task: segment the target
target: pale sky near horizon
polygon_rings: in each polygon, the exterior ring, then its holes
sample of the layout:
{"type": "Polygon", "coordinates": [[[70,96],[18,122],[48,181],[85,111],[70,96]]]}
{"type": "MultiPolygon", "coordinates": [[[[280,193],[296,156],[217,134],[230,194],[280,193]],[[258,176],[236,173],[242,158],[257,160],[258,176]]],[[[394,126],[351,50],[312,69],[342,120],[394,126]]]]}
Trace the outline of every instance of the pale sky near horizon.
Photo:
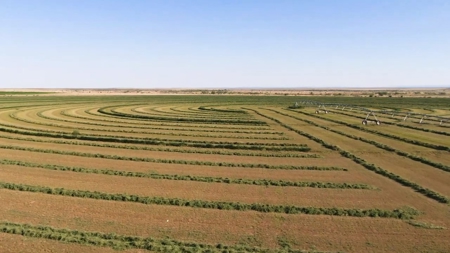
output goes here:
{"type": "Polygon", "coordinates": [[[125,0],[0,0],[0,88],[231,88],[382,87],[450,87],[450,1],[444,0],[339,0],[290,0],[191,0],[125,0]]]}

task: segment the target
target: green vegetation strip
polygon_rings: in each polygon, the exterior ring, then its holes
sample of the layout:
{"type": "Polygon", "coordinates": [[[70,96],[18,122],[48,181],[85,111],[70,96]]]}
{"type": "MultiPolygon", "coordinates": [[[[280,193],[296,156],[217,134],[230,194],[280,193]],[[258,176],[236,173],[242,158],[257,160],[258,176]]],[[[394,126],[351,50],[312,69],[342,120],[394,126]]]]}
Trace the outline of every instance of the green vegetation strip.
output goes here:
{"type": "Polygon", "coordinates": [[[405,222],[415,227],[417,227],[427,229],[437,229],[439,230],[446,229],[445,227],[439,226],[434,225],[429,223],[417,221],[415,220],[408,220],[405,222]]]}
{"type": "MultiPolygon", "coordinates": [[[[216,125],[212,124],[206,125],[203,124],[187,125],[189,123],[174,123],[160,122],[156,121],[154,122],[150,121],[142,122],[144,121],[133,122],[123,121],[109,120],[112,119],[124,119],[120,117],[111,116],[110,114],[110,118],[105,118],[105,115],[101,114],[95,114],[89,110],[85,110],[84,113],[95,117],[97,118],[82,117],[82,116],[67,114],[63,111],[61,114],[66,116],[71,117],[89,120],[100,121],[115,123],[119,123],[132,124],[142,126],[142,125],[149,126],[176,126],[190,128],[195,128],[206,129],[204,128],[213,129],[236,129],[240,130],[244,129],[259,130],[269,130],[268,126],[243,126],[221,125],[216,125]]],[[[90,110],[96,110],[95,108],[90,110]]],[[[127,120],[133,120],[132,118],[127,120]]]]}
{"type": "Polygon", "coordinates": [[[144,120],[152,120],[165,121],[182,122],[205,123],[210,123],[214,124],[218,123],[223,124],[234,124],[255,125],[267,125],[267,123],[263,121],[251,120],[233,120],[203,119],[177,118],[168,117],[164,117],[145,115],[140,115],[123,113],[115,111],[110,108],[117,108],[117,106],[111,106],[109,107],[103,107],[98,109],[97,112],[103,114],[115,116],[121,118],[130,118],[144,120]],[[108,108],[111,111],[107,111],[108,108]]]}
{"type": "MultiPolygon", "coordinates": [[[[255,110],[252,110],[256,113],[262,116],[272,120],[278,123],[286,128],[291,130],[316,142],[329,149],[337,151],[343,156],[348,158],[361,165],[365,168],[390,179],[414,190],[429,198],[437,201],[441,203],[450,204],[450,198],[432,190],[423,187],[415,183],[401,177],[400,176],[367,162],[363,159],[356,156],[338,147],[338,146],[327,143],[321,139],[309,134],[299,130],[293,128],[274,118],[265,115],[255,110]]],[[[289,117],[294,117],[274,110],[271,110],[275,113],[289,117]]],[[[318,127],[322,127],[314,122],[309,123],[303,119],[297,119],[308,123],[318,127]]]]}
{"type": "Polygon", "coordinates": [[[227,113],[231,113],[248,114],[246,111],[242,110],[225,109],[221,109],[210,107],[201,106],[197,108],[200,110],[205,110],[219,112],[227,113]]]}
{"type": "Polygon", "coordinates": [[[62,116],[63,115],[69,117],[79,118],[89,120],[92,122],[87,122],[81,121],[71,120],[60,118],[56,118],[45,116],[42,111],[37,113],[37,116],[46,119],[54,121],[58,121],[63,122],[80,124],[97,126],[110,127],[130,128],[134,129],[155,130],[177,131],[196,132],[204,132],[223,133],[227,133],[242,134],[240,133],[249,134],[260,135],[264,134],[275,135],[283,135],[283,132],[271,131],[259,131],[257,130],[253,131],[237,130],[239,129],[233,130],[229,130],[207,129],[204,128],[200,129],[193,129],[184,125],[179,128],[158,127],[144,126],[135,126],[131,125],[131,126],[108,124],[102,124],[97,122],[96,119],[92,119],[81,117],[71,115],[60,112],[62,116]]]}
{"type": "MultiPolygon", "coordinates": [[[[57,124],[37,122],[25,119],[23,119],[12,113],[10,117],[18,121],[38,125],[55,127],[62,128],[68,128],[70,129],[77,128],[77,130],[98,131],[104,132],[119,133],[147,134],[148,135],[157,135],[180,136],[189,137],[212,138],[218,138],[241,139],[248,139],[269,140],[287,140],[290,138],[284,137],[266,137],[246,135],[242,136],[221,135],[199,134],[193,134],[170,132],[158,132],[140,131],[117,129],[91,128],[87,127],[73,126],[69,126],[57,124]]],[[[182,131],[181,129],[177,131],[182,131]]]]}
{"type": "Polygon", "coordinates": [[[172,110],[172,109],[158,107],[154,108],[142,107],[137,108],[132,108],[131,111],[135,113],[140,114],[155,116],[162,116],[166,117],[167,116],[171,117],[171,116],[187,118],[192,119],[205,119],[222,120],[226,121],[231,120],[248,120],[246,119],[255,120],[249,116],[251,115],[246,114],[242,114],[220,113],[217,111],[210,111],[210,112],[198,110],[196,113],[191,112],[187,113],[172,110]]]}
{"type": "Polygon", "coordinates": [[[214,183],[239,184],[263,186],[297,187],[321,188],[340,189],[377,189],[374,187],[366,184],[346,183],[320,182],[311,182],[291,181],[281,180],[259,179],[234,179],[219,177],[209,177],[185,175],[176,175],[152,173],[135,172],[106,169],[92,169],[81,167],[75,167],[47,164],[42,164],[19,161],[15,160],[1,159],[0,164],[7,165],[13,165],[34,168],[40,168],[58,171],[68,171],[82,173],[87,173],[108,175],[130,177],[134,177],[158,179],[170,180],[191,181],[214,183]]]}
{"type": "Polygon", "coordinates": [[[60,188],[52,188],[44,186],[39,186],[0,182],[0,189],[39,193],[64,196],[102,200],[125,202],[132,202],[150,205],[163,205],[224,210],[252,211],[267,213],[303,214],[314,215],[348,216],[355,217],[373,217],[403,219],[411,219],[420,213],[412,208],[405,208],[392,210],[372,209],[356,209],[313,207],[303,207],[291,205],[275,205],[256,203],[225,202],[221,201],[190,200],[186,199],[158,197],[154,197],[123,194],[114,194],[94,191],[75,190],[60,188]]]}
{"type": "MultiPolygon", "coordinates": [[[[282,143],[273,143],[251,142],[238,142],[216,141],[188,140],[184,139],[173,139],[151,138],[129,137],[121,136],[107,135],[89,134],[88,137],[99,138],[115,138],[115,142],[119,142],[125,140],[131,142],[138,140],[139,141],[143,140],[148,141],[156,141],[160,142],[169,141],[174,142],[197,143],[218,144],[227,145],[238,145],[261,146],[266,146],[297,147],[307,147],[307,144],[282,143]]],[[[25,127],[1,123],[0,125],[3,126],[13,128],[17,131],[17,134],[22,134],[27,135],[15,129],[27,130],[37,132],[32,134],[33,135],[39,134],[40,135],[49,134],[53,133],[58,135],[56,136],[67,135],[74,135],[74,132],[70,133],[69,132],[59,131],[45,130],[25,127]]],[[[6,129],[0,128],[0,131],[9,131],[6,129]]],[[[78,132],[77,135],[81,135],[78,132]]],[[[73,131],[77,131],[76,129],[73,131]]]]}
{"type": "MultiPolygon", "coordinates": [[[[126,235],[118,235],[114,233],[106,233],[82,231],[63,229],[58,229],[47,226],[24,224],[8,222],[0,222],[0,232],[9,234],[20,235],[27,237],[53,240],[62,242],[103,247],[109,247],[118,250],[135,249],[148,250],[154,252],[164,252],[203,253],[234,253],[241,252],[264,253],[307,253],[312,251],[297,250],[287,247],[276,249],[270,249],[250,246],[241,244],[233,245],[226,245],[220,244],[214,245],[191,242],[179,241],[167,238],[161,239],[157,239],[149,237],[142,237],[126,235]]],[[[313,253],[321,253],[318,251],[314,250],[313,253]]]]}
{"type": "MultiPolygon", "coordinates": [[[[421,162],[422,163],[439,169],[450,173],[450,166],[445,165],[440,163],[434,162],[425,158],[410,154],[406,152],[396,149],[384,144],[379,143],[375,141],[363,138],[358,136],[352,135],[330,128],[321,126],[321,128],[353,139],[362,141],[373,145],[379,148],[383,149],[387,151],[394,152],[399,155],[406,157],[412,160],[421,162]]],[[[318,118],[339,124],[351,127],[354,126],[348,123],[322,117],[312,114],[301,112],[297,112],[309,116],[318,118]]],[[[304,119],[300,119],[311,124],[314,122],[304,119]]],[[[293,117],[300,120],[299,118],[292,116],[293,117]]],[[[363,127],[362,131],[366,130],[363,127]]]]}
{"type": "MultiPolygon", "coordinates": [[[[206,148],[210,149],[214,148],[219,149],[232,149],[255,150],[280,151],[293,151],[306,152],[312,150],[305,145],[300,144],[278,143],[255,143],[247,142],[243,143],[239,142],[223,142],[205,141],[183,140],[177,140],[154,138],[136,138],[117,136],[96,135],[92,134],[88,135],[84,135],[75,131],[70,134],[66,132],[48,131],[44,132],[31,129],[33,132],[17,130],[8,128],[0,127],[0,131],[9,133],[33,136],[44,137],[70,139],[75,139],[91,141],[138,144],[153,145],[159,145],[183,147],[206,148]]],[[[0,123],[0,125],[8,127],[29,130],[29,128],[8,125],[0,123]]]]}
{"type": "Polygon", "coordinates": [[[207,161],[187,160],[161,159],[145,157],[133,157],[92,153],[74,152],[68,151],[64,151],[49,149],[40,149],[36,148],[26,147],[7,145],[0,145],[0,149],[5,149],[35,152],[54,154],[77,156],[83,157],[96,158],[131,161],[155,163],[176,164],[206,166],[232,167],[249,168],[277,169],[290,170],[318,170],[341,171],[345,171],[348,169],[337,167],[304,166],[284,165],[255,164],[245,163],[214,162],[207,161]]]}
{"type": "Polygon", "coordinates": [[[301,158],[324,158],[318,154],[291,153],[280,153],[276,152],[264,153],[256,153],[240,151],[213,150],[203,149],[185,149],[169,148],[155,147],[141,146],[121,145],[101,143],[89,142],[69,141],[63,140],[41,139],[37,139],[22,137],[16,137],[4,135],[0,135],[0,138],[16,140],[21,140],[33,142],[44,143],[66,144],[71,145],[89,146],[111,148],[121,149],[142,150],[150,151],[171,152],[181,153],[204,154],[226,155],[231,156],[240,156],[263,157],[278,157],[301,158]]]}
{"type": "MultiPolygon", "coordinates": [[[[187,114],[176,112],[170,111],[166,111],[160,107],[137,107],[131,108],[127,108],[132,112],[137,113],[137,115],[150,115],[151,117],[155,116],[160,117],[171,117],[192,119],[196,120],[198,119],[203,120],[208,119],[208,121],[212,120],[214,121],[218,120],[223,121],[238,121],[242,120],[247,121],[255,121],[250,114],[234,114],[226,113],[228,114],[218,112],[205,114],[206,111],[201,112],[200,110],[193,114],[187,114]]],[[[112,112],[118,112],[115,110],[120,108],[109,109],[112,112]]]]}

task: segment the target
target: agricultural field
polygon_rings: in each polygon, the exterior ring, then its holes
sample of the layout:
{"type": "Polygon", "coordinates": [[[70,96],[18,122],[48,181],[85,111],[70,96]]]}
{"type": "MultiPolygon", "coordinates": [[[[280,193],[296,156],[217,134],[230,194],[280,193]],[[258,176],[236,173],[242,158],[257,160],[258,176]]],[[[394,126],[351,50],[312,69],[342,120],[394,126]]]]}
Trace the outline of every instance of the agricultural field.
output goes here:
{"type": "MultiPolygon", "coordinates": [[[[223,95],[53,96],[0,96],[0,252],[450,252],[450,122],[438,122],[412,117],[406,121],[399,115],[377,115],[383,124],[360,124],[366,116],[362,111],[328,108],[328,113],[315,113],[317,106],[301,105],[293,109],[292,104],[305,98],[298,96],[235,96],[223,95]]],[[[320,97],[308,96],[307,100],[330,103],[339,103],[372,108],[437,115],[450,118],[450,103],[448,98],[353,97],[320,97]]]]}

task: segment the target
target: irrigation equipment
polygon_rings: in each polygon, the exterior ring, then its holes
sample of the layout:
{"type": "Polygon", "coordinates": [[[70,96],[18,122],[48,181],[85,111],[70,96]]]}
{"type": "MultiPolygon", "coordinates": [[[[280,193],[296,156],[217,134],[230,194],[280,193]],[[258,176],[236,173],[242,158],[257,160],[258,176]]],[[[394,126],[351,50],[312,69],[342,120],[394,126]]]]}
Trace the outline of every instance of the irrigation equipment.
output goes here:
{"type": "Polygon", "coordinates": [[[428,116],[424,114],[421,119],[420,118],[419,124],[422,124],[423,120],[428,116]]]}
{"type": "MultiPolygon", "coordinates": [[[[343,110],[354,111],[352,112],[358,111],[367,115],[376,118],[375,113],[380,114],[386,115],[391,118],[399,117],[403,117],[402,121],[406,122],[408,118],[418,119],[419,120],[414,122],[421,124],[426,120],[433,123],[433,122],[442,126],[446,123],[450,123],[450,118],[436,115],[425,114],[421,113],[416,113],[409,111],[388,110],[384,109],[380,110],[375,110],[371,109],[348,104],[328,103],[323,103],[315,101],[303,100],[296,102],[297,105],[301,104],[311,106],[317,106],[320,108],[316,110],[316,113],[330,113],[330,111],[324,107],[332,108],[336,110],[343,110]]],[[[368,124],[370,122],[375,122],[378,126],[381,122],[377,119],[371,120],[367,117],[362,123],[368,124]]]]}
{"type": "Polygon", "coordinates": [[[370,111],[367,115],[365,119],[362,122],[363,125],[366,125],[370,123],[375,123],[376,125],[380,125],[381,122],[378,119],[373,111],[370,111]],[[374,118],[374,120],[368,118],[372,115],[374,118]]]}
{"type": "Polygon", "coordinates": [[[295,109],[300,107],[298,102],[296,102],[291,106],[288,107],[291,108],[295,109]]]}
{"type": "Polygon", "coordinates": [[[405,120],[409,117],[407,116],[410,116],[410,113],[407,113],[403,119],[403,121],[407,121],[405,120]]]}
{"type": "Polygon", "coordinates": [[[326,109],[324,104],[321,104],[315,112],[317,114],[322,113],[322,112],[326,114],[328,114],[328,110],[326,109]]]}

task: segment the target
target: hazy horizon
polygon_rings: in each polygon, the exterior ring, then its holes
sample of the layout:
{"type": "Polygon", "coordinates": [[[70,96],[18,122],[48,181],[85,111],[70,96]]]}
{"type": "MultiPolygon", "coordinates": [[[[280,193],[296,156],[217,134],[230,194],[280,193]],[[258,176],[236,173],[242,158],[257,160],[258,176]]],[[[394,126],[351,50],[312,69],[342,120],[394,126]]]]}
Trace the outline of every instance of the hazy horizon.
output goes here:
{"type": "Polygon", "coordinates": [[[378,90],[382,89],[391,90],[397,90],[418,89],[416,90],[424,89],[422,90],[431,89],[450,89],[450,86],[410,86],[380,87],[343,87],[310,87],[306,86],[302,87],[249,87],[235,87],[231,88],[227,87],[204,87],[200,88],[192,87],[176,87],[154,88],[143,88],[128,86],[130,87],[105,87],[99,88],[91,87],[93,88],[73,87],[45,88],[40,87],[30,88],[4,88],[0,87],[0,90],[46,90],[44,89],[53,90],[75,90],[79,89],[90,90],[121,90],[125,89],[134,90],[168,90],[173,89],[196,90],[205,89],[212,90],[210,89],[223,90],[245,90],[249,89],[254,90],[369,90],[374,89],[378,90]]]}
{"type": "Polygon", "coordinates": [[[353,0],[333,1],[329,0],[307,1],[239,1],[235,0],[225,1],[138,1],[96,0],[65,1],[49,0],[37,1],[25,0],[19,1],[5,0],[0,11],[0,88],[99,89],[232,89],[262,89],[417,88],[449,88],[450,82],[450,2],[433,0],[427,1],[361,1],[353,0]]]}

